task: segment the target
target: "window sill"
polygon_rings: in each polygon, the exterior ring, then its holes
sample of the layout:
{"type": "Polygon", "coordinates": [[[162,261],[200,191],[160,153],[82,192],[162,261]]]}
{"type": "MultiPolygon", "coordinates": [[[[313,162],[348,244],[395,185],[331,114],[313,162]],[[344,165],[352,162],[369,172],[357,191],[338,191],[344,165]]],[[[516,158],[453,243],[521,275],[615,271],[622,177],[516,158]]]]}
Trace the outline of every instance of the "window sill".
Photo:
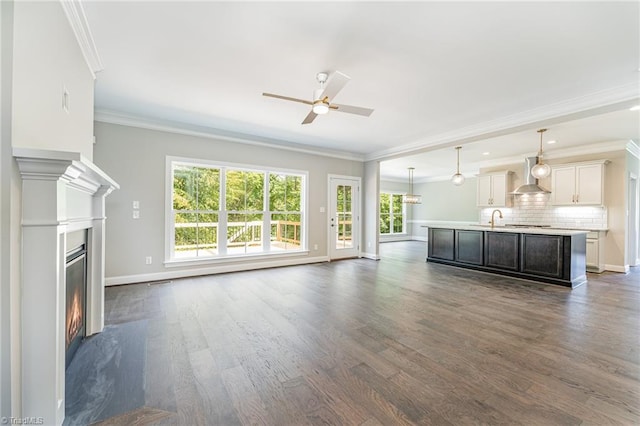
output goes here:
{"type": "Polygon", "coordinates": [[[175,259],[165,260],[163,263],[166,268],[203,265],[208,265],[220,263],[234,263],[265,259],[277,259],[294,257],[305,256],[309,255],[310,251],[308,250],[296,250],[296,251],[269,253],[231,255],[215,257],[180,259],[175,259]]]}

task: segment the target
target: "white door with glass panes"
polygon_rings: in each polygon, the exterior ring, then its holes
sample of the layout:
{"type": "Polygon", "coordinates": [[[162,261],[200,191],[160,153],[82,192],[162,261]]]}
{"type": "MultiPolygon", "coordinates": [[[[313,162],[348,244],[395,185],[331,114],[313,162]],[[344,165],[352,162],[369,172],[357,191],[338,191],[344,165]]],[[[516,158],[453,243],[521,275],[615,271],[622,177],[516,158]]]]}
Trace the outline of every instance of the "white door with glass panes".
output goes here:
{"type": "Polygon", "coordinates": [[[360,178],[342,177],[329,177],[329,188],[330,192],[329,203],[329,256],[331,260],[353,257],[357,257],[360,251],[359,242],[360,215],[359,208],[360,195],[359,191],[360,185],[360,178]]]}

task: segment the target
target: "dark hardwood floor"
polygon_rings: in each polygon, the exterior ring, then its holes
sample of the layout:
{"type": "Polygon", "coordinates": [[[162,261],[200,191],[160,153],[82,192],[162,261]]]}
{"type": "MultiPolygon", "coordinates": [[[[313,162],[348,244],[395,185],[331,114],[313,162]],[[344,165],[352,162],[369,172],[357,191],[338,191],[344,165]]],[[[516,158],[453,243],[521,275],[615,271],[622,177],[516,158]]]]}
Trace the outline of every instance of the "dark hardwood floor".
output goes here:
{"type": "Polygon", "coordinates": [[[381,244],[382,261],[358,259],[319,264],[183,279],[163,284],[141,284],[107,288],[106,323],[149,319],[146,368],[146,407],[108,420],[102,424],[215,425],[253,424],[284,425],[506,424],[511,425],[640,424],[640,267],[628,275],[612,273],[589,274],[587,284],[575,289],[516,279],[424,262],[426,245],[418,241],[381,244]]]}

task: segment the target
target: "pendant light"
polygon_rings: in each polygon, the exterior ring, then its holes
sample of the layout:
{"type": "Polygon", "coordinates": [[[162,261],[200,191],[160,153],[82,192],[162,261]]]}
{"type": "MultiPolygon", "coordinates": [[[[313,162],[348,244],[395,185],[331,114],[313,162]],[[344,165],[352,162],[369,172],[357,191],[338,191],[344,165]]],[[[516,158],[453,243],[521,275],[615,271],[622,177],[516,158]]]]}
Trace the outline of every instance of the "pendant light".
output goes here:
{"type": "Polygon", "coordinates": [[[460,156],[460,152],[461,146],[457,146],[459,147],[455,147],[455,148],[457,152],[457,169],[456,173],[452,176],[451,181],[454,185],[459,186],[463,184],[465,180],[465,178],[460,172],[459,168],[460,156]]]}
{"type": "Polygon", "coordinates": [[[551,173],[551,169],[549,165],[542,162],[543,154],[543,141],[542,143],[543,133],[548,129],[540,129],[536,132],[540,133],[540,146],[538,155],[537,164],[531,169],[531,173],[534,178],[539,179],[548,177],[551,173]]]}
{"type": "Polygon", "coordinates": [[[417,195],[413,193],[413,183],[414,167],[409,167],[409,193],[404,195],[403,196],[403,203],[410,204],[421,204],[421,195],[417,195]]]}

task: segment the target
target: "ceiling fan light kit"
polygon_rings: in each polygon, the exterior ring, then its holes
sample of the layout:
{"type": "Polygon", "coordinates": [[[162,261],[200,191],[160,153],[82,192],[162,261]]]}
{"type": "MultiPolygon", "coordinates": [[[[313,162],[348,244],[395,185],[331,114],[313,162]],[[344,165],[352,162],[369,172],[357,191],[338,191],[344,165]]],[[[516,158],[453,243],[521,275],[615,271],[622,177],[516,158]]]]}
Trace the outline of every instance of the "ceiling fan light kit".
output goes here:
{"type": "Polygon", "coordinates": [[[329,112],[329,108],[328,97],[323,97],[324,88],[324,84],[327,79],[327,73],[318,73],[317,77],[317,81],[319,82],[321,87],[315,90],[314,91],[313,99],[314,99],[312,110],[315,114],[320,115],[326,114],[329,112]]]}
{"type": "Polygon", "coordinates": [[[549,165],[542,162],[543,154],[543,142],[542,144],[543,133],[548,129],[540,129],[536,132],[540,133],[540,146],[538,156],[537,164],[531,169],[531,175],[537,179],[547,178],[551,173],[551,169],[549,165]]]}
{"type": "Polygon", "coordinates": [[[329,105],[322,101],[315,101],[312,110],[315,114],[320,115],[327,114],[329,111],[329,105]]]}
{"type": "Polygon", "coordinates": [[[306,104],[311,106],[311,110],[302,122],[302,124],[308,124],[314,121],[317,116],[326,114],[331,110],[369,117],[373,111],[373,109],[366,108],[347,105],[335,104],[330,102],[346,84],[351,78],[339,71],[329,74],[325,72],[321,72],[316,75],[316,78],[321,87],[313,91],[313,101],[295,98],[268,93],[263,93],[264,96],[306,104]]]}
{"type": "Polygon", "coordinates": [[[460,152],[461,146],[457,146],[459,147],[455,147],[455,148],[457,152],[457,166],[456,173],[452,176],[451,181],[454,185],[459,186],[463,184],[465,180],[465,178],[460,172],[459,168],[460,156],[460,152]]]}

